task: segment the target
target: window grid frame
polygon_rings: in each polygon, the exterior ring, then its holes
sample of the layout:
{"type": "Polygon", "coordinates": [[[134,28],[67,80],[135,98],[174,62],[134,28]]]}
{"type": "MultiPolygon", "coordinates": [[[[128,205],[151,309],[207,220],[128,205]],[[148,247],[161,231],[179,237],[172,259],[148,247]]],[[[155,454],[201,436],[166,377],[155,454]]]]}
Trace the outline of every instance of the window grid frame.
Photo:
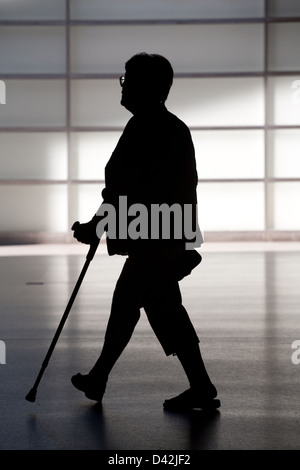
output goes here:
{"type": "MultiPolygon", "coordinates": [[[[269,186],[274,183],[287,182],[300,182],[300,177],[270,177],[268,169],[268,134],[269,130],[286,129],[300,129],[300,125],[269,125],[267,119],[269,106],[268,99],[268,77],[299,77],[300,71],[268,71],[269,46],[268,41],[269,31],[268,26],[275,23],[300,23],[300,17],[272,17],[268,15],[268,0],[264,0],[264,16],[255,18],[225,18],[178,20],[72,20],[70,13],[70,0],[65,0],[65,20],[0,20],[0,26],[61,26],[65,28],[66,60],[66,73],[0,74],[0,80],[61,79],[65,81],[66,100],[65,105],[66,122],[64,126],[50,127],[19,126],[15,127],[0,127],[0,133],[5,132],[15,133],[20,132],[36,133],[43,132],[60,132],[65,133],[67,142],[67,179],[56,180],[52,179],[0,179],[0,185],[51,185],[55,184],[66,185],[68,197],[67,205],[68,209],[68,225],[73,222],[70,218],[72,202],[71,197],[71,190],[74,185],[85,184],[96,185],[105,183],[100,179],[90,180],[71,178],[71,133],[80,132],[122,131],[124,127],[82,126],[71,126],[71,84],[72,80],[98,79],[118,79],[118,74],[110,73],[71,73],[70,35],[72,27],[81,26],[122,25],[146,25],[183,24],[187,25],[232,24],[262,24],[264,29],[263,33],[264,37],[263,51],[264,63],[262,72],[251,72],[175,73],[175,78],[224,78],[263,77],[264,113],[264,124],[256,126],[190,126],[191,131],[238,130],[262,130],[264,137],[264,178],[216,178],[198,179],[199,184],[220,183],[264,183],[264,227],[262,231],[228,231],[206,232],[206,240],[257,240],[261,241],[282,240],[300,240],[300,231],[280,230],[271,229],[269,223],[271,217],[270,210],[271,205],[269,186]]],[[[64,234],[64,240],[72,241],[73,239],[64,234]]],[[[18,238],[18,234],[12,234],[12,238],[18,238]]],[[[26,238],[26,234],[22,234],[22,239],[26,238]]],[[[3,237],[0,232],[0,243],[3,237]]],[[[32,238],[32,234],[28,235],[32,238]]]]}

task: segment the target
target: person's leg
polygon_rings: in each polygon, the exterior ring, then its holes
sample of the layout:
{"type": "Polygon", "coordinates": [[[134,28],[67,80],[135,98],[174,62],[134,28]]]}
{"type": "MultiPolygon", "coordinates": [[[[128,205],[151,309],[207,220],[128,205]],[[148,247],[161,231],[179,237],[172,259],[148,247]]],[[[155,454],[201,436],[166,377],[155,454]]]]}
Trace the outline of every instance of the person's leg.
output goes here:
{"type": "Polygon", "coordinates": [[[150,324],[167,355],[176,355],[180,362],[186,375],[191,388],[178,397],[165,401],[164,407],[171,409],[189,409],[195,407],[208,407],[216,408],[220,405],[219,400],[213,400],[217,395],[217,390],[211,381],[202,357],[199,345],[199,340],[193,325],[186,310],[182,304],[182,298],[178,282],[172,278],[172,276],[165,275],[164,277],[158,276],[152,276],[152,280],[148,280],[148,290],[144,294],[144,307],[150,324]]]}
{"type": "Polygon", "coordinates": [[[148,280],[147,286],[143,293],[143,305],[150,324],[166,355],[177,355],[177,351],[182,351],[191,344],[198,345],[199,341],[197,334],[186,310],[182,304],[182,298],[178,282],[167,273],[154,273],[148,270],[151,274],[151,279],[148,280]]]}
{"type": "Polygon", "coordinates": [[[194,342],[189,343],[182,348],[180,348],[176,351],[176,355],[178,358],[185,372],[189,382],[191,388],[201,390],[205,390],[210,389],[212,384],[208,373],[205,366],[201,353],[199,345],[194,342]]]}
{"type": "Polygon", "coordinates": [[[85,393],[87,397],[99,401],[102,399],[110,372],[130,340],[131,336],[140,317],[140,311],[138,301],[135,270],[131,263],[127,260],[124,266],[115,288],[113,296],[110,315],[105,335],[103,347],[100,355],[93,367],[87,375],[78,374],[72,377],[72,382],[74,386],[85,393]]]}
{"type": "Polygon", "coordinates": [[[99,377],[107,379],[110,372],[130,340],[136,325],[140,317],[140,309],[136,304],[134,294],[130,292],[126,278],[126,282],[118,282],[113,297],[111,311],[105,335],[103,347],[99,357],[89,373],[90,377],[99,377]]]}
{"type": "Polygon", "coordinates": [[[195,408],[210,409],[215,409],[220,407],[220,400],[216,400],[217,392],[216,388],[211,381],[203,360],[200,349],[199,344],[192,343],[182,348],[177,350],[176,354],[185,372],[190,385],[190,388],[176,397],[169,399],[164,402],[164,408],[170,410],[187,410],[195,408]]]}

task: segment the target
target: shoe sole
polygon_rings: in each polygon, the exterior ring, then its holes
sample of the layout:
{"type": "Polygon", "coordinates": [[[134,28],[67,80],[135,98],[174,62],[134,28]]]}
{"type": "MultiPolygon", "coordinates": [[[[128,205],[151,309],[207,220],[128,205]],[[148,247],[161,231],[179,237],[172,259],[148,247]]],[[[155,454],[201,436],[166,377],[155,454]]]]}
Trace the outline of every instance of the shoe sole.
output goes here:
{"type": "Polygon", "coordinates": [[[102,396],[98,396],[91,394],[88,393],[90,392],[85,392],[86,399],[87,398],[91,400],[93,400],[99,403],[102,402],[102,397],[103,399],[104,391],[103,394],[100,395],[102,396]]]}
{"type": "Polygon", "coordinates": [[[168,401],[164,402],[164,409],[170,411],[188,411],[200,409],[204,411],[209,410],[215,410],[221,407],[221,403],[219,399],[214,399],[207,402],[204,402],[195,406],[191,405],[174,405],[168,404],[168,401]]]}

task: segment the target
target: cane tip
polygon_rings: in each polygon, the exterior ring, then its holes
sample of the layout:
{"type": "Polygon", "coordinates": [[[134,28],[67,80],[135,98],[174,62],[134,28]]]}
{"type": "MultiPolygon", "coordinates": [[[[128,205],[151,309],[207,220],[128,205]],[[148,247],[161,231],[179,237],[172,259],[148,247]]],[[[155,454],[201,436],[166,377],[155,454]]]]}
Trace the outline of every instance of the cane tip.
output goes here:
{"type": "Polygon", "coordinates": [[[36,398],[36,391],[35,389],[31,389],[27,395],[26,395],[25,399],[30,402],[35,402],[36,398]]]}

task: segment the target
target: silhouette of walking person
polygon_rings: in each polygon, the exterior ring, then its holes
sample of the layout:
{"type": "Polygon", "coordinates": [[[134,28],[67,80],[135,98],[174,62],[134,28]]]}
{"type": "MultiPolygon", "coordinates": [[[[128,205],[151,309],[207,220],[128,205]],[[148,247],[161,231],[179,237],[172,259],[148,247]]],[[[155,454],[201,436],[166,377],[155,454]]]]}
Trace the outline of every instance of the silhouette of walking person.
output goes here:
{"type": "MultiPolygon", "coordinates": [[[[164,236],[163,220],[157,236],[110,236],[108,230],[106,239],[108,254],[127,256],[114,290],[104,343],[99,357],[87,375],[78,373],[71,378],[72,384],[90,399],[101,402],[105,391],[110,372],[129,341],[140,317],[140,308],[144,309],[150,324],[166,355],[177,356],[187,377],[189,388],[178,396],[165,400],[164,408],[169,410],[214,409],[220,407],[220,401],[216,399],[217,391],[211,381],[203,361],[199,346],[199,339],[187,312],[182,303],[179,281],[190,272],[202,260],[196,249],[187,249],[187,242],[200,246],[199,236],[186,236],[187,230],[170,229],[168,236],[164,236]]],[[[142,206],[148,209],[149,227],[151,227],[151,208],[163,205],[192,208],[190,219],[194,234],[199,233],[196,214],[197,206],[196,188],[198,181],[193,143],[189,129],[178,117],[168,111],[165,105],[173,80],[173,68],[167,59],[157,54],[148,54],[143,52],[135,55],[125,63],[125,77],[120,77],[121,103],[133,115],[128,122],[105,168],[105,187],[102,193],[103,204],[111,204],[116,210],[116,221],[118,234],[118,222],[123,216],[119,203],[120,196],[126,196],[128,207],[142,206]]],[[[73,236],[80,242],[89,244],[102,235],[99,231],[99,223],[103,218],[101,208],[88,223],[78,224],[73,236]]],[[[127,228],[134,219],[132,211],[128,216],[127,228]]]]}

